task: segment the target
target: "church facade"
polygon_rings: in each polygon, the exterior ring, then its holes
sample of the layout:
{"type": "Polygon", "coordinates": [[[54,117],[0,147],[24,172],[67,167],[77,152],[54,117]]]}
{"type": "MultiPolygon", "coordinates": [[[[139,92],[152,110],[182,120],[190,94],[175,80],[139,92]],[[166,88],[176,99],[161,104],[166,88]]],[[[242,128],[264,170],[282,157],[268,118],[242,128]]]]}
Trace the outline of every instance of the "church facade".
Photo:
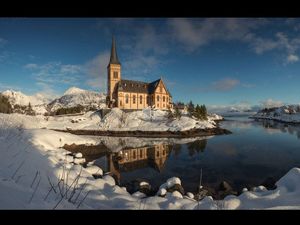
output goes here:
{"type": "Polygon", "coordinates": [[[127,109],[134,110],[143,109],[150,106],[150,107],[165,110],[172,107],[172,97],[165,84],[161,78],[150,83],[143,82],[139,81],[127,80],[123,80],[121,76],[121,64],[118,58],[116,48],[116,44],[114,38],[113,38],[111,50],[111,54],[109,63],[107,67],[107,104],[110,109],[116,107],[122,109],[127,109]]]}

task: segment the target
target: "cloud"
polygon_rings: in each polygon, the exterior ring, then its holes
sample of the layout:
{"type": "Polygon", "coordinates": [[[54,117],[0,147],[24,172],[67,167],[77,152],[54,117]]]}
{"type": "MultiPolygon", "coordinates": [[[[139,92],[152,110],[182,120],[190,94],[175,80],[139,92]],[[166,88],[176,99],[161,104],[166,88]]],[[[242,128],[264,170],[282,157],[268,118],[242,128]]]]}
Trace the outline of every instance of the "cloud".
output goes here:
{"type": "Polygon", "coordinates": [[[289,56],[288,54],[287,61],[289,63],[293,63],[299,61],[299,57],[298,56],[294,54],[290,54],[289,56]]]}
{"type": "Polygon", "coordinates": [[[279,107],[284,105],[284,103],[283,102],[278,100],[274,100],[270,98],[271,99],[263,100],[265,101],[260,101],[260,104],[262,108],[266,108],[279,107]]]}
{"type": "Polygon", "coordinates": [[[211,86],[212,89],[214,90],[223,92],[232,90],[234,88],[240,84],[240,81],[236,79],[228,78],[227,78],[214,82],[213,83],[211,86]]]}
{"type": "Polygon", "coordinates": [[[38,67],[38,65],[33,63],[30,63],[23,66],[25,67],[23,68],[28,69],[37,69],[38,67]]]}
{"type": "Polygon", "coordinates": [[[266,20],[262,19],[231,18],[219,18],[197,19],[175,18],[177,19],[169,19],[168,24],[171,32],[174,39],[182,44],[187,51],[193,51],[197,49],[202,46],[206,45],[214,41],[218,41],[243,40],[244,36],[252,30],[266,23],[266,20]]]}
{"type": "Polygon", "coordinates": [[[109,62],[110,55],[110,51],[106,51],[100,53],[92,59],[85,63],[83,67],[85,72],[85,74],[87,77],[86,84],[94,88],[100,88],[101,91],[104,91],[106,87],[107,77],[107,66],[109,62]]]}
{"type": "Polygon", "coordinates": [[[9,42],[5,39],[0,37],[0,47],[2,47],[8,43],[9,42]]]}

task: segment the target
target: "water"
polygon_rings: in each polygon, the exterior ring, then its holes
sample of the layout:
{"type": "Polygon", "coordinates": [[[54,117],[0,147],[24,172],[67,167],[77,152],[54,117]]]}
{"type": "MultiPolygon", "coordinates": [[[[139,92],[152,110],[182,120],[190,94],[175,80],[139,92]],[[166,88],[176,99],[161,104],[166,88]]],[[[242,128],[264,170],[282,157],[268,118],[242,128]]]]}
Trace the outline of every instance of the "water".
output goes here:
{"type": "Polygon", "coordinates": [[[157,188],[169,178],[175,176],[181,179],[183,188],[187,191],[196,192],[199,185],[200,175],[202,168],[202,184],[205,188],[216,189],[223,180],[227,181],[236,191],[240,191],[245,187],[249,188],[260,185],[266,178],[271,177],[278,180],[293,167],[300,167],[300,126],[292,125],[288,125],[272,121],[255,121],[246,117],[228,117],[226,121],[221,122],[220,126],[233,132],[233,134],[216,136],[205,139],[204,138],[179,140],[173,139],[152,139],[130,138],[102,137],[103,145],[94,148],[90,152],[83,150],[81,151],[88,161],[95,160],[95,164],[99,165],[106,172],[110,172],[121,186],[126,186],[130,191],[135,180],[145,180],[149,182],[153,188],[157,188]]]}

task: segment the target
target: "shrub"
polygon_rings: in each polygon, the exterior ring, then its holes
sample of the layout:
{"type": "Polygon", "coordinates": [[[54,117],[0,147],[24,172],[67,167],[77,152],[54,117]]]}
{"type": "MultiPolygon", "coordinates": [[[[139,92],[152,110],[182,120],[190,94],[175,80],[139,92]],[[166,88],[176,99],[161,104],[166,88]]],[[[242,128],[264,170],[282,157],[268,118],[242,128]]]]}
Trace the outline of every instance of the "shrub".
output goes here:
{"type": "Polygon", "coordinates": [[[8,114],[12,113],[12,107],[9,101],[8,102],[8,98],[4,96],[1,93],[0,96],[0,113],[4,113],[8,114]]]}
{"type": "Polygon", "coordinates": [[[76,105],[78,106],[67,108],[62,108],[58,109],[55,113],[55,115],[73,114],[77,113],[81,113],[84,109],[85,108],[81,105],[76,105]]]}

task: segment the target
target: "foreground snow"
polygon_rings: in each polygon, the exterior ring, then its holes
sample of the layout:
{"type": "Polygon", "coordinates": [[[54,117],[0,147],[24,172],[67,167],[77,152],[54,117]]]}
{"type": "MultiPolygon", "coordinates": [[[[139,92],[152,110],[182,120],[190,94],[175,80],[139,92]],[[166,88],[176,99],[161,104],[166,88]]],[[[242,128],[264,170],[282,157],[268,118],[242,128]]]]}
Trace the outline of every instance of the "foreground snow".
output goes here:
{"type": "MultiPolygon", "coordinates": [[[[295,167],[277,182],[277,189],[268,191],[261,187],[254,191],[246,191],[239,196],[227,196],[223,201],[214,201],[211,197],[207,197],[198,203],[190,193],[183,197],[178,191],[167,193],[165,197],[154,196],[145,198],[142,193],[129,194],[124,188],[117,186],[111,176],[105,175],[99,179],[94,179],[92,173],[101,173],[101,168],[97,169],[95,165],[86,169],[76,163],[76,159],[80,159],[81,155],[72,156],[69,152],[61,148],[65,144],[81,144],[96,145],[100,141],[95,137],[80,136],[43,129],[49,122],[43,117],[33,117],[14,114],[10,115],[0,114],[0,194],[0,209],[59,209],[63,208],[74,209],[78,208],[93,209],[260,209],[264,208],[273,209],[300,209],[300,169],[295,167]]],[[[166,181],[166,188],[173,184],[181,183],[180,179],[172,178],[166,181]]]]}
{"type": "Polygon", "coordinates": [[[300,123],[300,105],[289,105],[280,107],[277,108],[271,109],[267,111],[262,110],[255,114],[256,115],[251,116],[251,118],[262,119],[269,119],[283,122],[296,123],[300,123]]]}

